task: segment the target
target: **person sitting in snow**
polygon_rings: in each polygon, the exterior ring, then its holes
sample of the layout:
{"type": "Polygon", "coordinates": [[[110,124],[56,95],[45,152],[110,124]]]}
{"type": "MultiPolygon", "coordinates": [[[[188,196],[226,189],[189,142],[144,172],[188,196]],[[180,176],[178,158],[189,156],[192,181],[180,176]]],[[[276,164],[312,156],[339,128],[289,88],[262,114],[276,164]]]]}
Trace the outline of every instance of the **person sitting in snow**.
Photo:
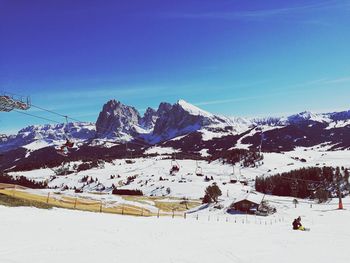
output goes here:
{"type": "Polygon", "coordinates": [[[301,221],[301,217],[299,216],[298,218],[294,219],[293,223],[292,223],[294,231],[295,230],[304,230],[306,229],[302,226],[301,221]]]}

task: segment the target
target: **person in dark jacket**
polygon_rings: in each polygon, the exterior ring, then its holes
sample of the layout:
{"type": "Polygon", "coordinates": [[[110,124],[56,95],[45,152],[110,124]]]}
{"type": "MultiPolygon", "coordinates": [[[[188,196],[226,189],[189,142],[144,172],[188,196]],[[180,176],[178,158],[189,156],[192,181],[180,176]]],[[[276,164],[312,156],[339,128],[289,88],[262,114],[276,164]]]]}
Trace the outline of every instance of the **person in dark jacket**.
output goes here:
{"type": "Polygon", "coordinates": [[[294,219],[293,223],[292,223],[294,231],[295,230],[304,230],[304,228],[301,223],[301,217],[299,216],[298,218],[294,219]]]}

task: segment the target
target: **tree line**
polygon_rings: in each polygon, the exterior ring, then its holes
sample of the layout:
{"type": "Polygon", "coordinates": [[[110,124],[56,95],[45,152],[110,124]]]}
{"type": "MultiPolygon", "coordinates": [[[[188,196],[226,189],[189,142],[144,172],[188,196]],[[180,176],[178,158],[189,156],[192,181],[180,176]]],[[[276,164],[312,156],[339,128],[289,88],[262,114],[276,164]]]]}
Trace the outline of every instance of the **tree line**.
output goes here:
{"type": "Polygon", "coordinates": [[[10,184],[14,184],[30,188],[37,189],[42,189],[47,187],[47,183],[45,182],[40,182],[33,180],[27,178],[23,176],[19,176],[13,177],[9,175],[4,173],[0,173],[0,183],[10,184]]]}
{"type": "Polygon", "coordinates": [[[349,193],[350,186],[349,183],[349,170],[343,167],[329,167],[325,166],[323,167],[315,167],[303,168],[267,177],[256,177],[255,184],[256,190],[263,193],[282,196],[291,196],[299,198],[317,198],[321,201],[325,201],[329,197],[334,197],[338,196],[338,184],[340,188],[341,195],[345,195],[349,193]]]}

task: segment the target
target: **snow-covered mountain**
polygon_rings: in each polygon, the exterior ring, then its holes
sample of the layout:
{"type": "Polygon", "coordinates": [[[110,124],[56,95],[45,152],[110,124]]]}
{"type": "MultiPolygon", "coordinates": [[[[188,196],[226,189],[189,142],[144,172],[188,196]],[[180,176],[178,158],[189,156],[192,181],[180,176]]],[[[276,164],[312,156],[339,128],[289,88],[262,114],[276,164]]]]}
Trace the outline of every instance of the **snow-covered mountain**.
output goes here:
{"type": "Polygon", "coordinates": [[[305,111],[300,113],[284,117],[274,117],[258,118],[252,119],[252,123],[259,125],[269,125],[269,126],[299,124],[307,122],[315,122],[329,124],[336,122],[346,121],[350,121],[350,110],[348,111],[337,112],[327,113],[314,113],[309,111],[305,111]]]}
{"type": "MultiPolygon", "coordinates": [[[[183,100],[177,102],[173,104],[162,102],[157,109],[147,108],[143,116],[134,107],[126,105],[116,100],[110,100],[103,106],[96,123],[75,123],[54,125],[30,126],[19,131],[17,135],[13,135],[6,138],[2,138],[0,142],[0,152],[4,152],[22,147],[34,150],[62,143],[68,134],[75,141],[102,148],[109,145],[103,141],[123,143],[128,142],[136,142],[151,145],[157,144],[161,147],[171,147],[179,151],[196,152],[200,153],[233,148],[258,149],[262,144],[262,151],[289,151],[299,147],[317,147],[327,150],[350,149],[350,111],[323,113],[304,112],[285,117],[273,117],[249,119],[234,117],[229,118],[207,112],[183,100]]],[[[85,156],[92,153],[84,153],[85,156]]]]}
{"type": "Polygon", "coordinates": [[[130,141],[134,139],[139,139],[152,144],[167,140],[199,130],[205,127],[219,126],[221,127],[232,126],[233,121],[227,118],[217,116],[200,109],[190,104],[183,100],[180,100],[176,103],[172,105],[168,103],[161,103],[157,110],[148,107],[143,117],[139,113],[134,107],[125,105],[118,101],[112,100],[104,105],[96,123],[97,138],[106,138],[121,142],[130,141]]]}
{"type": "Polygon", "coordinates": [[[68,138],[73,138],[75,142],[83,142],[91,139],[95,137],[95,123],[69,123],[67,124],[61,124],[35,125],[29,126],[21,130],[15,135],[11,135],[3,139],[0,143],[0,152],[5,152],[5,151],[21,147],[24,147],[28,149],[34,150],[45,147],[60,144],[68,138]]]}
{"type": "Polygon", "coordinates": [[[194,132],[202,129],[208,127],[213,127],[215,126],[220,127],[231,126],[232,124],[231,120],[214,115],[198,108],[190,104],[183,100],[179,100],[179,101],[170,107],[169,106],[165,112],[164,110],[157,120],[155,124],[154,129],[150,137],[145,139],[152,143],[156,143],[194,132]]]}
{"type": "Polygon", "coordinates": [[[97,137],[102,138],[114,139],[122,141],[127,141],[138,134],[139,122],[141,118],[139,112],[133,107],[125,105],[118,101],[114,100],[110,100],[104,105],[102,110],[99,115],[96,123],[96,127],[97,137]]]}

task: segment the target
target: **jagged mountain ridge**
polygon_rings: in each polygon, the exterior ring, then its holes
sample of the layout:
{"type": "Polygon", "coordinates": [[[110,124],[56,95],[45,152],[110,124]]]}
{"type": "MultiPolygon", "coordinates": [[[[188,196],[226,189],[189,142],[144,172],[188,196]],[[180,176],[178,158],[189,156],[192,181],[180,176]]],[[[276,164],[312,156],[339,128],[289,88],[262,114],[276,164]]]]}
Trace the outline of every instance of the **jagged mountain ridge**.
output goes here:
{"type": "Polygon", "coordinates": [[[10,135],[0,141],[0,152],[4,152],[21,147],[25,147],[32,150],[52,145],[56,145],[60,144],[65,141],[68,137],[74,139],[75,142],[85,142],[94,138],[96,133],[95,130],[95,124],[87,122],[85,123],[52,124],[42,125],[32,125],[22,129],[15,135],[10,135]],[[30,145],[36,142],[36,145],[30,145]]]}
{"type": "Polygon", "coordinates": [[[183,100],[180,100],[176,103],[172,105],[168,103],[161,103],[156,111],[149,107],[142,118],[139,112],[133,107],[125,105],[118,101],[112,100],[104,105],[102,110],[99,115],[96,124],[97,137],[102,138],[113,139],[117,141],[129,141],[136,138],[141,139],[149,143],[154,144],[196,131],[213,125],[231,126],[232,122],[229,119],[217,116],[204,111],[190,104],[183,100]]]}
{"type": "Polygon", "coordinates": [[[110,100],[103,107],[95,124],[91,123],[75,123],[55,125],[31,126],[23,129],[16,135],[9,136],[0,142],[0,153],[22,147],[30,148],[35,150],[44,147],[60,144],[65,138],[67,131],[75,141],[83,143],[91,142],[95,139],[107,140],[123,143],[135,140],[141,140],[151,145],[155,144],[193,151],[215,148],[226,149],[234,147],[256,149],[261,144],[261,128],[264,132],[263,137],[263,150],[270,151],[288,151],[300,146],[307,147],[318,145],[324,146],[329,150],[350,148],[350,111],[326,113],[318,113],[304,112],[286,117],[258,118],[254,119],[230,118],[214,115],[184,101],[180,100],[174,104],[161,102],[157,110],[148,107],[143,116],[133,107],[125,105],[115,100],[110,100]],[[196,144],[191,143],[194,138],[196,144]],[[38,145],[30,145],[35,142],[38,145]]]}

